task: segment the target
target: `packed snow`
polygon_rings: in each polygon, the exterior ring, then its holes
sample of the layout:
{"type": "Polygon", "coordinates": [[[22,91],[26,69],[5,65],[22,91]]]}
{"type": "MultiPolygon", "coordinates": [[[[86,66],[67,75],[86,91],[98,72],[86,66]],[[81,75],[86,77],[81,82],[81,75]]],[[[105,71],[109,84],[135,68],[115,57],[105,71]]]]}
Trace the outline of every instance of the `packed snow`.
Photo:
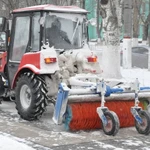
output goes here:
{"type": "Polygon", "coordinates": [[[15,150],[35,150],[35,149],[27,145],[26,144],[16,140],[14,137],[10,136],[5,134],[6,135],[1,134],[3,135],[0,135],[0,142],[1,140],[0,145],[0,150],[10,150],[8,149],[15,150]]]}
{"type": "Polygon", "coordinates": [[[149,69],[142,69],[138,68],[134,69],[125,69],[121,68],[121,71],[123,79],[127,81],[127,82],[129,81],[130,83],[130,81],[134,82],[137,77],[140,83],[140,86],[149,86],[150,88],[150,77],[149,79],[150,75],[150,71],[147,70],[149,69]]]}

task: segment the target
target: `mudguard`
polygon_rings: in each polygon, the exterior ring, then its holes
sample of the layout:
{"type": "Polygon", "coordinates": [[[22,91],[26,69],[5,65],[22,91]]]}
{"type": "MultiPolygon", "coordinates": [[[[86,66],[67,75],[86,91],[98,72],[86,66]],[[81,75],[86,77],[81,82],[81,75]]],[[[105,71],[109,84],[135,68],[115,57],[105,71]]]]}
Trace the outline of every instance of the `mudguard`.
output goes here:
{"type": "Polygon", "coordinates": [[[53,63],[48,63],[50,64],[45,63],[45,58],[48,58],[53,57],[57,58],[57,55],[54,49],[52,48],[47,48],[46,50],[42,50],[38,52],[31,52],[24,54],[20,63],[18,70],[15,75],[14,78],[14,79],[11,86],[13,88],[15,84],[15,82],[17,78],[20,74],[20,73],[28,71],[31,71],[36,74],[53,74],[57,71],[59,70],[59,66],[57,61],[53,63]]]}

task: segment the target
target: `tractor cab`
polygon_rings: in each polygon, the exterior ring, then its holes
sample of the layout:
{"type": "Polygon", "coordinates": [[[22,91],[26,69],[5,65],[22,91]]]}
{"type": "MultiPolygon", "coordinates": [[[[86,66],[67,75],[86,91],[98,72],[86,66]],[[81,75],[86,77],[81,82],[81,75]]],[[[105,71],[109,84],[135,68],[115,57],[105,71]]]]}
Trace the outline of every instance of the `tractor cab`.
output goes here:
{"type": "Polygon", "coordinates": [[[73,7],[67,6],[63,7],[50,5],[44,5],[40,6],[36,6],[19,9],[13,11],[13,18],[14,16],[13,22],[12,29],[13,27],[12,38],[13,42],[11,42],[11,48],[12,48],[17,52],[12,53],[12,56],[11,56],[13,60],[18,61],[21,59],[23,54],[30,51],[40,51],[43,44],[44,43],[49,43],[49,47],[53,47],[56,49],[77,49],[82,48],[83,44],[84,44],[86,39],[87,39],[87,34],[86,17],[87,11],[77,7],[73,7]],[[21,50],[20,52],[20,48],[21,46],[21,50]]]}

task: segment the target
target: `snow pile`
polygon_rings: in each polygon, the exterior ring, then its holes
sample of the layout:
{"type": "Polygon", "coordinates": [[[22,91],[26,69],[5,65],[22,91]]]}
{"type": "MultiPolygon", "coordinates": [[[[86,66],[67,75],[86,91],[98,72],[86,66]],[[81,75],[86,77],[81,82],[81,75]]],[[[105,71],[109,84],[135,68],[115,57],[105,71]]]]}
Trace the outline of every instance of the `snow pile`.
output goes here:
{"type": "Polygon", "coordinates": [[[133,69],[122,69],[121,67],[121,71],[123,79],[127,81],[128,82],[134,82],[137,77],[140,83],[140,86],[149,86],[150,88],[150,71],[149,71],[146,69],[139,69],[141,68],[133,69]]]}
{"type": "Polygon", "coordinates": [[[8,149],[15,150],[36,150],[30,147],[24,143],[19,142],[14,139],[12,138],[14,137],[3,136],[5,135],[0,135],[0,142],[1,140],[0,145],[0,150],[10,150],[8,149]]]}

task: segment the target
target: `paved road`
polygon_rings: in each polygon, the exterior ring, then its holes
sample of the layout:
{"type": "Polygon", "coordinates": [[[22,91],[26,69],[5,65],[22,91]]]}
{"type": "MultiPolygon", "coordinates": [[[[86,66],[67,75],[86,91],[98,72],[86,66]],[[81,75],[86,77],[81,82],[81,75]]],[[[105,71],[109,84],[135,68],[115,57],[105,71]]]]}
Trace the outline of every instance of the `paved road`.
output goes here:
{"type": "Polygon", "coordinates": [[[117,138],[106,140],[94,140],[90,142],[85,142],[72,145],[65,145],[51,148],[54,150],[75,150],[93,150],[150,150],[150,139],[148,137],[146,138],[142,136],[143,137],[139,136],[141,137],[131,137],[120,139],[122,138],[117,139],[117,138]]]}
{"type": "Polygon", "coordinates": [[[98,150],[133,150],[137,149],[138,150],[150,150],[150,135],[146,136],[138,134],[135,129],[134,127],[128,128],[120,129],[118,134],[115,136],[108,136],[103,133],[102,130],[86,131],[72,132],[68,132],[64,130],[63,125],[59,126],[55,125],[52,120],[51,118],[52,118],[53,107],[51,106],[48,107],[48,110],[39,121],[28,122],[28,121],[23,120],[17,115],[14,104],[13,102],[4,102],[0,107],[0,133],[3,134],[8,134],[8,136],[11,136],[18,137],[20,142],[24,142],[28,145],[38,150],[93,150],[91,149],[98,150]]]}

